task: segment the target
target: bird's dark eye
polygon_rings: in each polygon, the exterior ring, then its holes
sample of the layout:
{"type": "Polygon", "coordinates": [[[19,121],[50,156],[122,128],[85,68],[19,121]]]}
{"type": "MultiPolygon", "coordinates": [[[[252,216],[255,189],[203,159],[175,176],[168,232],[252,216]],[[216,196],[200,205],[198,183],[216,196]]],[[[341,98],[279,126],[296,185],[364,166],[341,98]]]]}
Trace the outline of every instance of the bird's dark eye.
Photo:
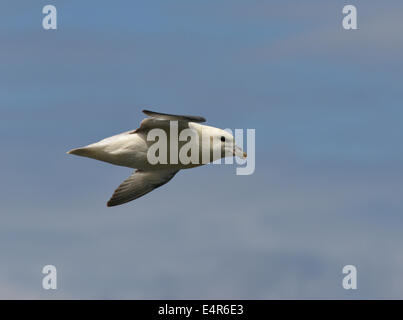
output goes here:
{"type": "Polygon", "coordinates": [[[221,136],[221,142],[225,142],[225,137],[223,136],[221,136]]]}

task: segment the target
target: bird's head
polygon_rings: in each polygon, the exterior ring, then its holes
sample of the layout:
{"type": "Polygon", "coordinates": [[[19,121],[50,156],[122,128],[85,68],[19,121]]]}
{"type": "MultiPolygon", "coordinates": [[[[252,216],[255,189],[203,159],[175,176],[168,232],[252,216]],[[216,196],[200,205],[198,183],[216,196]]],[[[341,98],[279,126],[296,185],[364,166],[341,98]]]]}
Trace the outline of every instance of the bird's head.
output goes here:
{"type": "MultiPolygon", "coordinates": [[[[231,157],[236,156],[242,159],[246,159],[247,155],[241,148],[236,145],[235,140],[232,134],[228,131],[213,127],[207,126],[203,126],[202,134],[204,141],[209,138],[209,146],[210,150],[213,154],[213,160],[215,160],[226,157],[231,157]]],[[[205,142],[204,143],[202,139],[203,148],[205,142]]]]}

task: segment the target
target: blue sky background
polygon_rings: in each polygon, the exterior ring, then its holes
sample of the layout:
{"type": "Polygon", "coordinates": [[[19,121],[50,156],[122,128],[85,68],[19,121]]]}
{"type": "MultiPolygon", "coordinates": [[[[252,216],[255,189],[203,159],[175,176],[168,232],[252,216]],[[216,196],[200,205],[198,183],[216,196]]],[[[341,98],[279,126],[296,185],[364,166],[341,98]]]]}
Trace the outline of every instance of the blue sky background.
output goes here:
{"type": "Polygon", "coordinates": [[[399,1],[221,1],[21,1],[3,0],[0,4],[0,135],[1,139],[0,228],[0,298],[104,298],[108,299],[199,298],[278,299],[345,298],[403,298],[403,190],[402,105],[403,39],[403,3],[399,1]],[[256,172],[250,176],[235,176],[235,166],[207,166],[181,172],[167,185],[134,202],[115,208],[107,208],[105,204],[114,190],[130,173],[129,169],[65,154],[67,150],[137,127],[143,116],[140,110],[146,107],[163,112],[203,115],[212,126],[227,128],[256,128],[256,172]],[[49,32],[42,29],[42,6],[53,3],[58,8],[58,30],[49,32]],[[345,4],[355,4],[358,11],[358,31],[342,30],[342,9],[345,4]],[[58,291],[42,290],[42,266],[54,264],[58,271],[58,291]],[[358,270],[358,291],[342,289],[342,266],[354,264],[358,270]]]}

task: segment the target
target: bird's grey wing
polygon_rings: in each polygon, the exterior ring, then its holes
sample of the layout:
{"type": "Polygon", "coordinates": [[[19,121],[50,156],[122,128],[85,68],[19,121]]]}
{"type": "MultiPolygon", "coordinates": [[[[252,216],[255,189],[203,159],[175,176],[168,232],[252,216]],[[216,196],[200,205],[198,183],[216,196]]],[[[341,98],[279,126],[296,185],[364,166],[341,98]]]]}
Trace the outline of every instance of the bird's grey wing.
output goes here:
{"type": "MultiPolygon", "coordinates": [[[[170,128],[170,120],[165,119],[153,118],[146,118],[141,121],[140,126],[140,127],[133,131],[130,131],[129,134],[140,133],[147,133],[151,130],[157,128],[161,129],[167,132],[169,132],[170,128]]],[[[178,121],[178,128],[180,132],[182,130],[189,127],[188,126],[189,121],[178,121]]]]}
{"type": "Polygon", "coordinates": [[[136,199],[165,184],[171,180],[179,170],[155,170],[149,171],[137,170],[132,173],[132,175],[120,184],[120,185],[115,191],[111,198],[107,203],[108,207],[119,205],[136,199]]]}
{"type": "Polygon", "coordinates": [[[205,118],[200,116],[184,115],[177,115],[154,112],[149,110],[143,110],[143,113],[153,118],[164,120],[177,120],[191,122],[206,122],[205,118]]]}

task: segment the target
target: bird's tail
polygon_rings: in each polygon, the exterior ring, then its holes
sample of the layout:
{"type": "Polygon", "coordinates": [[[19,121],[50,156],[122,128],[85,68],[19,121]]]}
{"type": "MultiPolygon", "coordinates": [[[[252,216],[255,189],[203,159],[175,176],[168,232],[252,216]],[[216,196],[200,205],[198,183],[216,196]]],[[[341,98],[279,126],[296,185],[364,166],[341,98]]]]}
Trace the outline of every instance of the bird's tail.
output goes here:
{"type": "Polygon", "coordinates": [[[91,156],[93,152],[90,148],[86,147],[81,147],[83,148],[76,148],[71,150],[67,152],[67,154],[71,154],[80,156],[89,157],[91,156]]]}

